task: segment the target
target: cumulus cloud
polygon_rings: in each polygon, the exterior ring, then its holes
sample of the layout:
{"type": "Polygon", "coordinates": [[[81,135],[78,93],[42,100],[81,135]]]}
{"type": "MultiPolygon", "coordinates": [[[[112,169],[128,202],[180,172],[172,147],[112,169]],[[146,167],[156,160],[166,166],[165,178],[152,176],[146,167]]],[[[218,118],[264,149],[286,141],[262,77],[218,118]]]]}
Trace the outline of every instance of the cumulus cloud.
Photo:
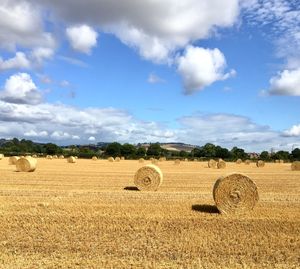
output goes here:
{"type": "Polygon", "coordinates": [[[292,137],[299,137],[300,135],[300,123],[299,125],[295,125],[290,128],[290,129],[283,132],[283,136],[292,137]]]}
{"type": "Polygon", "coordinates": [[[201,90],[205,87],[210,85],[215,82],[220,80],[224,80],[230,77],[235,74],[235,71],[231,71],[230,73],[224,73],[226,66],[226,61],[224,56],[219,49],[206,49],[198,47],[188,46],[185,51],[183,55],[178,58],[177,63],[178,67],[177,68],[178,73],[182,76],[184,86],[186,94],[190,94],[197,90],[201,90]]]}
{"type": "Polygon", "coordinates": [[[37,89],[37,87],[32,80],[29,74],[25,73],[19,73],[14,75],[13,75],[8,78],[5,83],[3,91],[0,92],[0,99],[1,99],[9,103],[22,104],[30,104],[32,105],[40,103],[42,100],[42,96],[41,92],[37,89]]]}
{"type": "Polygon", "coordinates": [[[15,57],[5,60],[3,60],[0,56],[0,72],[1,70],[16,69],[26,69],[30,68],[31,64],[29,60],[27,58],[24,52],[17,52],[15,56],[15,57]]]}
{"type": "Polygon", "coordinates": [[[293,70],[285,70],[281,72],[276,76],[270,79],[270,89],[268,93],[271,95],[285,95],[296,96],[300,96],[300,68],[293,70]]]}
{"type": "Polygon", "coordinates": [[[98,35],[96,31],[91,27],[87,25],[82,25],[78,26],[68,27],[66,30],[66,34],[69,41],[73,49],[83,53],[90,54],[91,52],[92,47],[96,46],[97,44],[97,39],[98,35]]]}
{"type": "Polygon", "coordinates": [[[34,130],[31,130],[24,132],[24,136],[33,138],[40,137],[46,137],[48,136],[48,132],[46,131],[38,131],[38,132],[34,130]]]}
{"type": "Polygon", "coordinates": [[[90,136],[88,139],[88,141],[92,142],[96,141],[96,138],[94,136],[90,136]]]}
{"type": "Polygon", "coordinates": [[[52,58],[54,54],[54,50],[52,48],[42,47],[36,47],[38,48],[34,48],[31,54],[31,56],[33,60],[36,64],[40,65],[45,61],[43,60],[48,60],[52,58]]]}

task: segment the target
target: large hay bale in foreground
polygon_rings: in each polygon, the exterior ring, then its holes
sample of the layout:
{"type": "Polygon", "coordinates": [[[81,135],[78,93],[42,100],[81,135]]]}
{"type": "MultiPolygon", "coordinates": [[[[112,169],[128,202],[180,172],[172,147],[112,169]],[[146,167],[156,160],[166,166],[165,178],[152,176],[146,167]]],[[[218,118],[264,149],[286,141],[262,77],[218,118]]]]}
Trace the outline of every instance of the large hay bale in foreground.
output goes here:
{"type": "Polygon", "coordinates": [[[19,172],[32,172],[36,170],[37,162],[37,160],[36,159],[29,156],[27,157],[18,159],[16,163],[16,170],[19,172]]]}
{"type": "Polygon", "coordinates": [[[116,162],[120,162],[121,160],[121,158],[120,157],[116,157],[115,160],[116,162]]]}
{"type": "Polygon", "coordinates": [[[0,154],[0,159],[1,161],[4,157],[4,155],[2,154],[0,154]]]}
{"type": "Polygon", "coordinates": [[[16,165],[16,163],[20,158],[17,156],[12,156],[10,157],[9,158],[9,165],[16,165]]]}
{"type": "Polygon", "coordinates": [[[217,167],[217,163],[214,159],[210,159],[208,162],[208,167],[211,168],[216,168],[217,167]]]}
{"type": "Polygon", "coordinates": [[[258,162],[257,160],[256,166],[259,167],[264,167],[265,166],[265,162],[261,160],[259,160],[258,162]]]}
{"type": "Polygon", "coordinates": [[[110,162],[114,162],[116,160],[112,157],[109,157],[108,160],[110,162]]]}
{"type": "Polygon", "coordinates": [[[174,164],[179,165],[181,161],[179,160],[181,159],[175,159],[174,164]]]}
{"type": "Polygon", "coordinates": [[[226,167],[226,162],[222,160],[219,160],[217,164],[217,168],[220,169],[225,169],[226,167]]]}
{"type": "Polygon", "coordinates": [[[217,180],[213,188],[213,197],[217,207],[220,212],[224,214],[238,214],[247,212],[253,209],[259,199],[258,192],[256,185],[249,177],[243,174],[238,173],[234,173],[229,175],[221,177],[217,180]]]}
{"type": "Polygon", "coordinates": [[[294,171],[300,171],[300,161],[294,161],[291,165],[291,170],[294,171]]]}
{"type": "Polygon", "coordinates": [[[74,156],[70,156],[67,160],[68,163],[76,163],[76,158],[74,156]]]}
{"type": "Polygon", "coordinates": [[[241,159],[237,159],[236,162],[236,164],[241,164],[243,161],[241,159]]]}
{"type": "Polygon", "coordinates": [[[136,172],[134,178],[134,182],[137,188],[142,191],[157,191],[163,180],[163,175],[159,167],[150,164],[142,167],[136,172]]]}
{"type": "Polygon", "coordinates": [[[93,156],[92,159],[93,161],[97,161],[98,160],[97,156],[93,156]]]}

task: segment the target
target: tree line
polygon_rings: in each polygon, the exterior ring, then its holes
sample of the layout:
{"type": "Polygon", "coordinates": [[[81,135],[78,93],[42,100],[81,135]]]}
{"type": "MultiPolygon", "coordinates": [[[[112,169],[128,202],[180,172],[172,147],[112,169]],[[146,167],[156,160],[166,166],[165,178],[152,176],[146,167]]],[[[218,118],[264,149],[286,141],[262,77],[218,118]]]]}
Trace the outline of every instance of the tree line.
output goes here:
{"type": "Polygon", "coordinates": [[[74,155],[83,158],[91,158],[92,156],[96,156],[100,158],[123,156],[127,159],[148,158],[154,158],[165,157],[170,159],[183,158],[193,159],[195,158],[204,160],[212,158],[221,158],[228,161],[233,161],[239,159],[245,160],[252,158],[258,158],[267,161],[283,160],[286,161],[300,160],[300,149],[296,148],[291,152],[285,151],[281,151],[270,153],[267,151],[263,151],[256,156],[252,156],[243,149],[242,148],[234,147],[230,150],[210,143],[205,144],[204,146],[195,148],[188,152],[183,150],[179,151],[172,151],[162,148],[159,143],[152,143],[147,147],[137,145],[133,145],[128,143],[122,144],[115,142],[99,147],[95,145],[73,145],[65,147],[62,147],[52,143],[41,144],[32,142],[34,141],[22,139],[22,140],[15,138],[8,141],[4,141],[0,146],[0,153],[10,156],[15,155],[37,154],[40,155],[60,155],[62,154],[66,156],[74,155]]]}

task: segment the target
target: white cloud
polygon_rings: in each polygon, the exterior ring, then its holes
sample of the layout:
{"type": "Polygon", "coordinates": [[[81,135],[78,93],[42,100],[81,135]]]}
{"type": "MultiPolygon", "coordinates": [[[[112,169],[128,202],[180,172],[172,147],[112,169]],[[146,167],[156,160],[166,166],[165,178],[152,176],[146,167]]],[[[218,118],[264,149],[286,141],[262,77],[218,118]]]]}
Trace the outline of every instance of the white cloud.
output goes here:
{"type": "Polygon", "coordinates": [[[6,81],[6,82],[4,86],[4,90],[0,92],[0,99],[10,103],[23,104],[30,104],[32,105],[40,103],[42,100],[42,95],[32,80],[29,74],[25,73],[19,73],[9,77],[6,81]]]}
{"type": "Polygon", "coordinates": [[[42,47],[36,47],[38,48],[34,48],[31,54],[31,56],[33,60],[36,64],[40,65],[45,61],[43,60],[48,60],[52,58],[54,54],[54,50],[52,48],[42,47]]]}
{"type": "Polygon", "coordinates": [[[186,94],[190,94],[197,90],[201,90],[205,87],[210,85],[215,82],[219,80],[224,80],[235,74],[235,71],[231,71],[230,73],[224,73],[226,66],[226,61],[224,56],[219,49],[206,49],[198,47],[188,46],[185,51],[183,56],[180,56],[177,61],[178,66],[177,69],[178,73],[182,76],[184,86],[186,94]]]}
{"type": "Polygon", "coordinates": [[[148,83],[153,84],[163,83],[166,82],[165,80],[153,73],[152,73],[150,74],[149,75],[147,81],[148,83]]]}
{"type": "Polygon", "coordinates": [[[285,70],[280,73],[276,76],[270,79],[270,89],[268,93],[271,95],[285,95],[296,96],[300,96],[300,68],[293,70],[285,70]]]}
{"type": "Polygon", "coordinates": [[[97,45],[97,39],[98,35],[96,31],[91,27],[87,25],[82,25],[78,26],[68,27],[66,30],[66,34],[69,41],[73,49],[83,53],[90,54],[93,47],[97,45]]]}
{"type": "Polygon", "coordinates": [[[299,125],[295,125],[293,126],[288,130],[284,131],[283,135],[285,136],[292,137],[299,137],[300,135],[300,123],[299,125]]]}
{"type": "Polygon", "coordinates": [[[91,135],[88,139],[88,141],[92,142],[96,141],[96,138],[92,136],[91,135]]]}
{"type": "Polygon", "coordinates": [[[30,68],[31,65],[29,60],[27,59],[26,55],[22,52],[17,52],[15,56],[15,57],[5,60],[3,60],[0,56],[0,72],[1,70],[16,69],[26,69],[30,68]]]}
{"type": "Polygon", "coordinates": [[[43,22],[41,12],[37,7],[37,5],[33,5],[26,1],[6,0],[2,0],[0,4],[0,47],[11,50],[13,50],[18,46],[30,48],[38,46],[55,47],[55,42],[52,34],[43,31],[43,22]]]}
{"type": "Polygon", "coordinates": [[[48,136],[48,132],[47,131],[43,131],[37,132],[34,130],[28,130],[30,131],[26,131],[24,134],[24,136],[33,138],[40,137],[46,137],[48,136]]]}

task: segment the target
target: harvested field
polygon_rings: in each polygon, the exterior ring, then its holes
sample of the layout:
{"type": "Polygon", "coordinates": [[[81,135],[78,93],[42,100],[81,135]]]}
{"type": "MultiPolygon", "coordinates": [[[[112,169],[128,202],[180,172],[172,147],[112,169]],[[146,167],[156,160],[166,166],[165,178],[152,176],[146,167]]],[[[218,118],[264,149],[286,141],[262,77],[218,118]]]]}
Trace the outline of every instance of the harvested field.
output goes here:
{"type": "Polygon", "coordinates": [[[291,171],[291,164],[266,163],[264,167],[258,168],[254,162],[248,165],[238,165],[234,163],[227,163],[224,169],[209,169],[206,162],[183,162],[177,166],[171,161],[160,162],[159,166],[163,174],[163,183],[157,192],[142,192],[135,189],[133,180],[135,172],[142,166],[151,162],[140,163],[136,161],[109,162],[105,160],[94,161],[78,159],[75,164],[70,165],[64,160],[54,159],[50,162],[46,159],[39,159],[39,165],[34,173],[16,173],[14,165],[8,165],[8,159],[4,158],[0,163],[0,269],[59,268],[225,268],[299,268],[300,260],[300,171],[291,171]],[[222,176],[233,172],[244,173],[255,181],[259,194],[259,201],[253,210],[237,216],[219,214],[214,204],[212,192],[215,181],[222,176]]]}

